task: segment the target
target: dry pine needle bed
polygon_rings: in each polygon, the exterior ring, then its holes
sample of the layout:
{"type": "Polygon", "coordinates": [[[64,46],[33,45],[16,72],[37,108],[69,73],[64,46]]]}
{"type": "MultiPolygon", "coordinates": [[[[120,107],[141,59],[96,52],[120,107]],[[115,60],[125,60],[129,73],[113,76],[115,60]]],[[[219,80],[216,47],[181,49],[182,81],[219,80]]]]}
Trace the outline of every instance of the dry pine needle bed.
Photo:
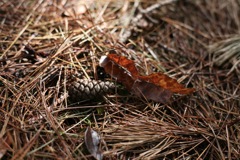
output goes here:
{"type": "Polygon", "coordinates": [[[0,4],[0,133],[0,159],[113,159],[177,159],[181,160],[190,159],[239,159],[240,155],[240,21],[240,0],[199,0],[191,1],[169,0],[143,0],[103,1],[64,0],[58,1],[2,0],[0,4]]]}

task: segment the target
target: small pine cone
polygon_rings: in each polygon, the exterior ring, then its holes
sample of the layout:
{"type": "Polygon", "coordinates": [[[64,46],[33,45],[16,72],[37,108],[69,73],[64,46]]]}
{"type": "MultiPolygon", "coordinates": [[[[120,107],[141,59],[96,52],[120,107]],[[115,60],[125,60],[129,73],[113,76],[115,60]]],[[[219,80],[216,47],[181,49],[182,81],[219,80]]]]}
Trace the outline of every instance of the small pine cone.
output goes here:
{"type": "Polygon", "coordinates": [[[110,93],[114,90],[115,86],[115,85],[113,82],[107,81],[94,80],[82,79],[78,79],[69,84],[67,88],[70,100],[76,102],[80,100],[87,99],[93,99],[101,97],[105,94],[110,93]]]}

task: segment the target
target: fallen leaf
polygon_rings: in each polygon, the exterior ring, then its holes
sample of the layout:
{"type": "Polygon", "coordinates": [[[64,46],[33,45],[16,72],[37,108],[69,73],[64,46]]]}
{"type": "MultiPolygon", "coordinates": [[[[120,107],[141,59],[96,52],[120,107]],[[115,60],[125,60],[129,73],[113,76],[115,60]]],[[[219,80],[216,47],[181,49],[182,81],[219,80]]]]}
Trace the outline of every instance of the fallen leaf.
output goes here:
{"type": "Polygon", "coordinates": [[[98,160],[101,160],[103,157],[101,150],[99,147],[100,141],[100,137],[97,132],[92,129],[89,127],[88,127],[85,132],[85,143],[88,150],[93,157],[98,160]]]}
{"type": "Polygon", "coordinates": [[[113,78],[117,79],[117,81],[123,84],[126,88],[128,90],[135,94],[136,96],[140,97],[144,97],[147,99],[162,103],[167,103],[173,94],[173,93],[184,94],[189,94],[195,91],[195,89],[193,88],[186,88],[176,80],[162,73],[154,73],[146,76],[140,75],[133,61],[125,57],[114,54],[109,54],[106,56],[102,56],[100,60],[100,66],[104,68],[106,73],[110,74],[113,78]]]}

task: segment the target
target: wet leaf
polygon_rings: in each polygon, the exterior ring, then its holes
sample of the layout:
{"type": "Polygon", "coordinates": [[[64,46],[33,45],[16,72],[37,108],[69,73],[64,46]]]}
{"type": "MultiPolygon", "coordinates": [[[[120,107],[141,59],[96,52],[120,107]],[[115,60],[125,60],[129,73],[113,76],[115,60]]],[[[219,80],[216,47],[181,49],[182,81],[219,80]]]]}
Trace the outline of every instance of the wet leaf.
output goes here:
{"type": "Polygon", "coordinates": [[[173,94],[173,93],[184,94],[189,94],[195,91],[195,89],[193,88],[186,88],[176,80],[162,73],[154,73],[146,76],[140,75],[134,63],[134,61],[130,60],[125,57],[116,55],[117,54],[109,54],[106,56],[102,56],[100,60],[100,65],[104,68],[106,73],[110,74],[113,78],[116,78],[118,82],[122,83],[126,88],[126,89],[130,91],[139,97],[144,97],[149,100],[154,100],[152,101],[163,103],[167,103],[173,94]]]}

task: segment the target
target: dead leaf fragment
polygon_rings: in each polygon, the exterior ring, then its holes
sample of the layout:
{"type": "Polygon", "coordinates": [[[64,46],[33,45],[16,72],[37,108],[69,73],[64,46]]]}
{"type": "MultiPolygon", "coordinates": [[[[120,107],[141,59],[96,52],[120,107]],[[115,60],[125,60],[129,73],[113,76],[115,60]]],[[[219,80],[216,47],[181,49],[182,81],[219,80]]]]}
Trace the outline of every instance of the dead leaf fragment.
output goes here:
{"type": "Polygon", "coordinates": [[[186,88],[176,80],[162,73],[154,73],[146,76],[140,75],[133,61],[125,57],[114,54],[109,54],[106,56],[102,56],[100,60],[100,66],[104,68],[106,73],[110,74],[113,78],[117,79],[117,81],[123,84],[126,88],[126,89],[130,91],[139,97],[143,97],[149,100],[154,100],[152,101],[163,103],[167,103],[170,99],[173,94],[173,93],[184,94],[189,94],[195,91],[195,89],[193,88],[186,88]]]}
{"type": "Polygon", "coordinates": [[[92,129],[89,127],[88,127],[85,132],[85,143],[88,150],[93,157],[98,160],[101,160],[103,157],[101,150],[99,147],[100,141],[100,137],[97,132],[92,129]]]}

